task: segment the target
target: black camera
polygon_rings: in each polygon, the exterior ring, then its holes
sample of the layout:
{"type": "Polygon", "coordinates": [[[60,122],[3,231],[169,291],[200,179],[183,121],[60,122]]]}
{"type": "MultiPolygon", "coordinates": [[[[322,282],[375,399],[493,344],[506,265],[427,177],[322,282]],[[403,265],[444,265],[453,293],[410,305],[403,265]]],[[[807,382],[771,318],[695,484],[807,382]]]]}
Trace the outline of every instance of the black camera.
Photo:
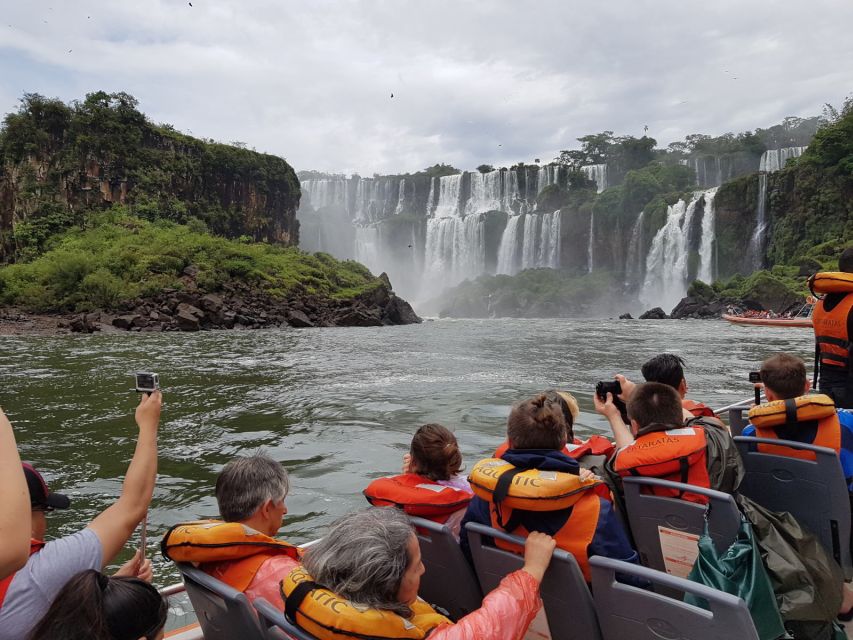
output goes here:
{"type": "Polygon", "coordinates": [[[152,393],[159,389],[159,378],[158,374],[149,372],[137,372],[135,375],[135,391],[143,393],[152,393]]]}
{"type": "Polygon", "coordinates": [[[749,373],[749,382],[752,383],[758,383],[762,382],[761,376],[760,372],[756,371],[754,371],[749,373]]]}
{"type": "Polygon", "coordinates": [[[607,393],[611,393],[615,401],[622,392],[621,385],[617,379],[613,381],[599,381],[596,385],[596,394],[602,401],[606,400],[607,393]]]}

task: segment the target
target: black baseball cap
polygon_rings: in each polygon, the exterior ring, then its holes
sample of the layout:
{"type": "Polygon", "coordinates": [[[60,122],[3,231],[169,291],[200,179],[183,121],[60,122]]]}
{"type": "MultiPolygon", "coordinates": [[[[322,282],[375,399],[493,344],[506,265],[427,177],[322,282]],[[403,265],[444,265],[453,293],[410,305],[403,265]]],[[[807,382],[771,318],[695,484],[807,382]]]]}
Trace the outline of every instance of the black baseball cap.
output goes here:
{"type": "Polygon", "coordinates": [[[67,509],[70,505],[70,500],[68,496],[50,491],[42,475],[30,464],[26,462],[22,464],[27,482],[31,500],[31,507],[46,507],[50,509],[67,509]]]}

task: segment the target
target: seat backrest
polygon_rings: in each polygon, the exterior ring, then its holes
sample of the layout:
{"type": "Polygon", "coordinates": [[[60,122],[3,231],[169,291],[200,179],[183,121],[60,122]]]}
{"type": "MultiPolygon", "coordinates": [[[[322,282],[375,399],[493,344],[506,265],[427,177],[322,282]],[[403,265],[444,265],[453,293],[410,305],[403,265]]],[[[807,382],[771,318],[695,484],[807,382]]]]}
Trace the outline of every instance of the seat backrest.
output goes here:
{"type": "Polygon", "coordinates": [[[747,426],[748,422],[744,414],[748,411],[748,407],[739,407],[737,408],[733,408],[728,410],[730,432],[733,437],[738,436],[742,433],[744,428],[747,426]]]}
{"type": "Polygon", "coordinates": [[[178,564],[189,597],[206,640],[230,640],[235,637],[244,640],[264,640],[264,636],[252,607],[245,594],[208,575],[199,569],[185,564],[178,564]]]}
{"type": "Polygon", "coordinates": [[[262,598],[258,598],[253,603],[261,625],[265,634],[265,640],[316,640],[315,636],[312,635],[293,624],[287,620],[283,612],[272,606],[269,602],[262,598]]]}
{"type": "Polygon", "coordinates": [[[477,578],[463,555],[459,544],[449,527],[418,517],[409,518],[417,531],[425,572],[421,579],[419,595],[427,602],[447,610],[452,618],[456,620],[481,607],[482,593],[477,578]]]}
{"type": "Polygon", "coordinates": [[[685,579],[644,567],[595,555],[590,560],[593,594],[603,640],[648,640],[673,639],[708,640],[758,640],[758,635],[744,601],[737,597],[685,579]],[[680,594],[690,593],[705,599],[708,604],[708,611],[658,592],[660,587],[680,594]],[[656,589],[651,591],[616,581],[616,573],[623,576],[649,580],[656,589]]]}
{"type": "Polygon", "coordinates": [[[704,531],[706,506],[670,497],[663,497],[643,492],[658,488],[687,491],[707,497],[709,507],[707,511],[710,534],[717,550],[722,553],[734,542],[740,526],[741,516],[733,497],[726,493],[656,478],[626,477],[623,482],[627,514],[636,547],[643,565],[657,570],[680,575],[680,570],[685,570],[684,578],[692,565],[686,566],[679,554],[665,554],[663,550],[679,546],[680,534],[701,535],[704,531]]]}
{"type": "Polygon", "coordinates": [[[770,511],[788,511],[802,525],[817,536],[825,548],[837,561],[848,580],[853,577],[853,564],[850,551],[851,519],[850,496],[838,455],[831,449],[791,441],[739,436],[735,440],[745,465],[746,473],[739,491],[770,511]],[[764,443],[814,452],[816,460],[807,460],[758,451],[756,445],[764,443]]]}
{"type": "MultiPolygon", "coordinates": [[[[540,591],[551,636],[554,640],[600,640],[601,636],[592,598],[582,573],[573,555],[561,549],[556,549],[541,585],[540,591]]],[[[507,534],[479,523],[467,523],[466,528],[477,575],[485,593],[492,591],[504,576],[521,568],[524,563],[522,556],[484,543],[495,538],[523,546],[524,538],[507,534]]]]}

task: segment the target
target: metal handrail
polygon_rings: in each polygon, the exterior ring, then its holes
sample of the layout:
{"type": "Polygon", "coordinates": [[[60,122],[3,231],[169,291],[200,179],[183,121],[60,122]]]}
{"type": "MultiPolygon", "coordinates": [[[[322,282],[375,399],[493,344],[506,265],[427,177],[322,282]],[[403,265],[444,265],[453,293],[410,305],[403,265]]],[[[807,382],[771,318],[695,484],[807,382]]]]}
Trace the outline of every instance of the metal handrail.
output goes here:
{"type": "Polygon", "coordinates": [[[178,583],[161,588],[157,591],[161,594],[159,595],[166,597],[182,593],[186,591],[185,585],[182,583],[178,583]]]}

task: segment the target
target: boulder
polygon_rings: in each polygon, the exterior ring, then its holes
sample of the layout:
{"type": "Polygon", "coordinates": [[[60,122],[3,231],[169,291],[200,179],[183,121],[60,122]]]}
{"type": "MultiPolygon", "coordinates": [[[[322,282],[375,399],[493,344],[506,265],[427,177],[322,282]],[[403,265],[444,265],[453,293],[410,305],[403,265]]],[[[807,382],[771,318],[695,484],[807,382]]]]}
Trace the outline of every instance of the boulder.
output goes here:
{"type": "Polygon", "coordinates": [[[388,303],[383,310],[382,318],[390,323],[395,325],[421,323],[422,319],[416,314],[409,303],[396,295],[392,294],[388,303]]]}
{"type": "Polygon", "coordinates": [[[200,299],[199,303],[202,309],[210,313],[217,313],[223,308],[223,301],[220,296],[213,294],[207,294],[200,299]]]}
{"type": "Polygon", "coordinates": [[[629,313],[625,313],[621,315],[620,314],[619,319],[623,320],[628,319],[633,319],[633,316],[629,313]]]}
{"type": "Polygon", "coordinates": [[[291,309],[287,317],[287,323],[292,327],[303,328],[312,327],[316,326],[304,312],[297,309],[291,309]]]}
{"type": "Polygon", "coordinates": [[[337,326],[350,326],[365,327],[382,326],[382,322],[378,311],[372,308],[364,308],[358,307],[345,310],[333,319],[337,326]]]}
{"type": "Polygon", "coordinates": [[[199,318],[185,309],[182,309],[177,312],[174,317],[177,323],[178,328],[183,331],[199,331],[199,318]]]}
{"type": "Polygon", "coordinates": [[[204,317],[205,313],[200,309],[186,302],[183,302],[177,305],[177,315],[180,315],[182,313],[187,314],[193,316],[197,321],[204,317]]]}
{"type": "Polygon", "coordinates": [[[113,319],[112,324],[114,327],[125,330],[129,330],[133,326],[135,321],[139,316],[133,314],[125,315],[119,316],[113,319]]]}
{"type": "Polygon", "coordinates": [[[666,313],[659,307],[654,308],[649,310],[640,315],[638,319],[667,319],[668,317],[666,313]]]}

